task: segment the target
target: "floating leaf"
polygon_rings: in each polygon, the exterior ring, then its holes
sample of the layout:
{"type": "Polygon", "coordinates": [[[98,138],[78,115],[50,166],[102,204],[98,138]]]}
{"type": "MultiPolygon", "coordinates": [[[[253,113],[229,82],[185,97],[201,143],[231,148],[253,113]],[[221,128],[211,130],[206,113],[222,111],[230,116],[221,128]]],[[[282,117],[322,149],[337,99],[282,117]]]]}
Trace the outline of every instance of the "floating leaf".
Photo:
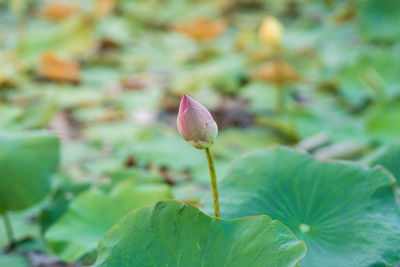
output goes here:
{"type": "Polygon", "coordinates": [[[124,180],[116,185],[112,191],[108,194],[103,192],[98,189],[93,189],[85,192],[78,196],[70,205],[67,211],[60,220],[51,226],[45,234],[46,239],[55,253],[61,258],[66,261],[75,261],[85,254],[94,250],[99,240],[118,220],[129,212],[137,208],[155,204],[157,201],[171,198],[171,194],[169,189],[166,185],[160,184],[153,184],[139,185],[133,180],[124,180]]]}
{"type": "Polygon", "coordinates": [[[87,55],[88,51],[94,44],[94,37],[93,24],[88,22],[87,18],[83,16],[75,16],[68,19],[64,20],[57,24],[48,24],[44,27],[37,27],[27,30],[15,54],[24,62],[33,64],[37,61],[41,54],[47,51],[56,51],[67,55],[78,56],[87,55]]]}
{"type": "Polygon", "coordinates": [[[280,222],[271,220],[268,216],[262,216],[233,220],[222,220],[207,216],[193,206],[173,201],[160,202],[153,208],[145,208],[132,212],[117,223],[105,236],[100,242],[98,250],[99,256],[95,266],[103,267],[124,266],[224,266],[236,267],[250,266],[254,267],[261,266],[280,267],[293,266],[304,256],[306,249],[304,243],[297,240],[293,234],[280,222]]]}
{"type": "Polygon", "coordinates": [[[16,58],[13,54],[5,52],[0,52],[0,91],[2,87],[3,88],[13,88],[19,86],[21,83],[21,75],[25,70],[25,68],[21,63],[18,58],[16,58]]]}
{"type": "Polygon", "coordinates": [[[139,140],[128,145],[125,145],[124,150],[124,154],[133,155],[137,158],[139,162],[143,162],[153,164],[157,166],[164,166],[175,169],[189,169],[194,168],[205,162],[203,151],[193,151],[191,146],[182,140],[177,134],[171,135],[164,134],[166,135],[159,135],[154,138],[150,139],[148,137],[144,140],[139,140]],[[171,157],[171,151],[174,151],[174,157],[171,157]]]}
{"type": "Polygon", "coordinates": [[[366,129],[369,134],[374,137],[380,141],[389,141],[397,139],[400,134],[400,124],[398,123],[400,115],[400,105],[395,101],[392,102],[380,103],[374,106],[368,110],[366,115],[367,119],[366,129]]]}
{"type": "Polygon", "coordinates": [[[0,254],[0,266],[2,266],[7,267],[5,266],[12,267],[26,267],[30,266],[29,262],[23,257],[19,255],[15,254],[0,254]]]}
{"type": "Polygon", "coordinates": [[[367,163],[371,167],[378,165],[382,165],[392,173],[395,177],[397,181],[398,186],[400,186],[400,145],[399,141],[394,143],[391,143],[383,146],[372,153],[363,159],[363,162],[367,163]]]}
{"type": "Polygon", "coordinates": [[[361,1],[358,10],[358,25],[361,33],[364,38],[368,40],[373,41],[394,42],[399,40],[400,32],[400,27],[398,26],[400,22],[400,7],[399,3],[395,0],[364,0],[366,1],[361,1]]]}
{"type": "MultiPolygon", "coordinates": [[[[115,184],[123,180],[128,179],[133,179],[141,183],[150,183],[155,184],[160,183],[164,183],[164,181],[162,177],[159,173],[154,171],[150,171],[134,167],[129,167],[125,168],[121,168],[116,170],[109,171],[108,175],[111,179],[111,183],[115,184]]],[[[134,162],[134,158],[132,158],[133,163],[134,162]]]]}
{"type": "Polygon", "coordinates": [[[50,184],[50,176],[57,166],[59,161],[59,142],[57,137],[43,132],[13,133],[0,131],[0,211],[19,210],[29,207],[43,199],[49,190],[50,184]]]}
{"type": "Polygon", "coordinates": [[[340,82],[339,91],[340,95],[344,97],[349,102],[358,106],[362,105],[370,98],[384,98],[392,99],[400,94],[400,89],[399,85],[400,79],[400,53],[399,53],[392,49],[368,49],[359,54],[347,64],[342,66],[337,73],[340,82]]]}
{"type": "MultiPolygon", "coordinates": [[[[393,192],[395,182],[391,175],[382,169],[371,169],[357,164],[342,162],[320,162],[302,152],[283,147],[279,147],[272,150],[263,150],[243,156],[232,165],[226,176],[220,183],[220,191],[221,217],[230,219],[265,214],[281,221],[291,229],[297,237],[304,240],[308,248],[308,253],[300,263],[308,267],[366,266],[376,263],[395,264],[400,261],[400,210],[396,203],[395,196],[393,192]]],[[[206,202],[206,210],[211,213],[212,203],[206,202]]]]}

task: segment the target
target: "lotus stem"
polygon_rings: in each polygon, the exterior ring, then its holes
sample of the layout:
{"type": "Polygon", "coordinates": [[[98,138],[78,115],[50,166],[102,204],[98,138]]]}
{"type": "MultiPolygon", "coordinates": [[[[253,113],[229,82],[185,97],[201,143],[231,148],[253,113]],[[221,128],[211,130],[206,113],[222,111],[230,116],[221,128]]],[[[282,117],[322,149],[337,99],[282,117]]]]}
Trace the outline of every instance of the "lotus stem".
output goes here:
{"type": "Polygon", "coordinates": [[[214,211],[215,217],[219,218],[220,216],[219,201],[218,197],[217,180],[216,175],[213,158],[212,154],[209,148],[205,148],[205,152],[207,157],[210,174],[211,182],[211,186],[213,195],[214,211]]]}
{"type": "Polygon", "coordinates": [[[276,114],[280,114],[284,111],[285,101],[285,93],[284,88],[282,85],[278,84],[276,86],[276,101],[275,112],[276,114]]]}
{"type": "Polygon", "coordinates": [[[15,241],[11,225],[11,222],[7,213],[8,212],[4,212],[3,215],[3,217],[5,228],[9,242],[9,247],[12,248],[15,243],[15,241]]]}

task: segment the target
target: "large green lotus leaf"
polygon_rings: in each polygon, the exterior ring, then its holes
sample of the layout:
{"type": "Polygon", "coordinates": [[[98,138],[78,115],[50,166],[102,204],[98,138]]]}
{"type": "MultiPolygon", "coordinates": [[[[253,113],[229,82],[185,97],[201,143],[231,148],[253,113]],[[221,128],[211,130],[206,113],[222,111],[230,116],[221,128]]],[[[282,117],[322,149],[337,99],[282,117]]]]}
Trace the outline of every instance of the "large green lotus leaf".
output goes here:
{"type": "Polygon", "coordinates": [[[100,239],[118,220],[131,211],[137,208],[155,204],[158,200],[171,199],[171,193],[168,186],[161,184],[138,184],[133,180],[124,180],[115,185],[114,189],[108,194],[98,189],[92,189],[83,193],[71,202],[66,213],[54,224],[45,232],[45,237],[54,252],[61,258],[66,261],[75,261],[85,254],[95,250],[97,243],[100,239]]]}
{"type": "Polygon", "coordinates": [[[48,192],[50,187],[50,176],[57,166],[59,161],[59,141],[57,137],[44,132],[14,133],[0,131],[0,211],[25,209],[43,199],[48,192]]]}
{"type": "MultiPolygon", "coordinates": [[[[269,150],[262,150],[243,156],[233,164],[220,184],[220,192],[221,217],[229,219],[266,214],[283,222],[299,238],[305,241],[309,251],[300,263],[308,267],[336,267],[340,266],[359,267],[381,262],[389,264],[394,264],[400,261],[400,211],[393,192],[395,182],[390,173],[383,169],[372,169],[358,164],[347,162],[321,162],[300,151],[282,147],[269,150]]],[[[212,203],[206,202],[206,211],[212,214],[212,203]]]]}
{"type": "Polygon", "coordinates": [[[364,158],[363,161],[372,167],[378,165],[382,165],[392,173],[395,177],[397,181],[398,186],[400,186],[400,145],[399,141],[394,143],[391,143],[383,146],[364,158]]]}
{"type": "Polygon", "coordinates": [[[104,237],[100,242],[98,249],[99,257],[94,266],[108,267],[121,266],[182,266],[186,267],[195,266],[225,266],[236,267],[250,266],[254,267],[261,266],[281,267],[288,266],[294,266],[305,254],[306,248],[303,242],[298,240],[281,222],[275,221],[267,216],[261,216],[232,220],[223,220],[207,216],[195,207],[174,201],[159,202],[154,208],[145,208],[134,211],[118,222],[104,237]]]}

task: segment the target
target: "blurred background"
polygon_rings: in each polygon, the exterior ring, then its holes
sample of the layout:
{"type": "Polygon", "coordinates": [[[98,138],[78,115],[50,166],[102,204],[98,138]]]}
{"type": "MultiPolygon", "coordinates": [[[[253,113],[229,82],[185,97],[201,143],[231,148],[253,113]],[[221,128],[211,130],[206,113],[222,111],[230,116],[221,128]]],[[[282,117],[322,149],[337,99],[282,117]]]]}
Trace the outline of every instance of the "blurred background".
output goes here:
{"type": "MultiPolygon", "coordinates": [[[[208,0],[204,1],[170,0],[84,0],[80,1],[20,0],[0,1],[0,128],[9,131],[48,129],[62,139],[62,163],[53,179],[53,189],[47,203],[41,204],[41,230],[48,228],[62,216],[76,196],[94,187],[112,188],[114,184],[125,179],[169,184],[173,198],[197,204],[209,190],[209,176],[204,151],[194,149],[178,135],[175,124],[180,99],[185,92],[208,108],[217,122],[220,132],[212,149],[215,156],[217,173],[220,180],[231,161],[246,152],[279,144],[294,146],[308,151],[319,158],[358,159],[380,146],[400,138],[400,6],[396,0],[268,0],[208,0]]],[[[22,237],[32,237],[33,229],[24,220],[19,226],[22,237]]],[[[75,260],[79,256],[63,255],[64,259],[75,260]]],[[[30,250],[39,250],[36,242],[30,250]]],[[[61,254],[62,248],[57,246],[55,251],[61,254]]]]}

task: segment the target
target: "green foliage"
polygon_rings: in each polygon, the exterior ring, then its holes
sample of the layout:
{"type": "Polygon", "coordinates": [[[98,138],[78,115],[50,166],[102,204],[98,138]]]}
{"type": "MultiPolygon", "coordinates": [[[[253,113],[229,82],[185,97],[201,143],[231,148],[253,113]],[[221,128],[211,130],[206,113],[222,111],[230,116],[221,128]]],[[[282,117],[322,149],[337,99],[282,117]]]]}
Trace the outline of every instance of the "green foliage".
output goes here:
{"type": "MultiPolygon", "coordinates": [[[[210,180],[204,151],[195,151],[179,137],[175,127],[180,95],[187,93],[208,108],[218,124],[220,132],[212,148],[218,180],[221,184],[222,214],[230,218],[262,214],[281,220],[310,248],[302,266],[380,267],[393,265],[399,258],[399,216],[393,200],[391,176],[380,169],[371,170],[352,164],[319,162],[299,152],[278,149],[244,156],[229,169],[229,162],[243,153],[277,144],[292,145],[306,149],[316,157],[361,160],[371,166],[382,165],[394,174],[399,185],[399,147],[397,141],[400,135],[400,5],[397,0],[308,1],[292,0],[201,0],[140,0],[12,1],[0,0],[0,214],[7,210],[15,239],[15,251],[29,258],[30,251],[38,251],[45,261],[50,248],[59,257],[78,265],[92,264],[96,257],[96,242],[122,217],[134,209],[153,204],[160,200],[173,198],[196,204],[208,193],[210,180]],[[277,48],[263,43],[259,35],[260,26],[266,15],[275,17],[283,26],[282,41],[277,48]],[[284,84],[285,111],[280,115],[274,114],[276,103],[276,85],[284,71],[297,78],[284,84]],[[58,163],[58,140],[49,134],[22,133],[32,129],[48,129],[62,139],[61,162],[50,184],[50,177],[58,163]],[[215,36],[211,26],[197,23],[203,19],[219,25],[215,36]],[[275,61],[281,61],[289,68],[280,69],[275,61]],[[50,245],[43,246],[41,230],[50,245]],[[227,169],[226,180],[220,179],[227,169]]],[[[115,253],[123,253],[122,244],[137,244],[128,234],[140,237],[164,267],[162,260],[150,242],[158,245],[170,238],[175,250],[191,242],[175,236],[154,236],[153,232],[136,232],[134,224],[149,230],[147,214],[158,214],[168,222],[174,220],[166,215],[175,214],[186,226],[197,220],[204,222],[196,235],[209,234],[208,227],[220,231],[223,242],[239,242],[235,237],[255,232],[265,223],[277,226],[269,219],[239,234],[243,227],[252,227],[259,218],[236,221],[217,220],[203,215],[192,207],[184,208],[187,214],[199,214],[190,219],[175,211],[179,204],[161,204],[169,214],[159,213],[161,206],[138,211],[126,218],[127,230],[115,229],[104,239],[102,259],[108,266],[114,257],[108,237],[117,240],[115,253]],[[127,236],[115,237],[119,230],[127,236]]],[[[0,221],[0,248],[6,247],[8,241],[4,226],[0,221]]],[[[216,255],[226,248],[226,244],[195,257],[216,255]]],[[[4,264],[0,255],[0,266],[13,266],[13,262],[4,264]]],[[[210,241],[221,242],[219,237],[211,236],[210,241]]],[[[164,228],[175,229],[175,224],[164,228]]]]}
{"type": "Polygon", "coordinates": [[[389,142],[392,140],[396,140],[400,134],[400,124],[398,123],[398,119],[400,115],[400,106],[397,102],[391,101],[386,103],[382,103],[371,108],[367,113],[367,121],[366,128],[368,132],[374,139],[389,142]]]}
{"type": "Polygon", "coordinates": [[[56,25],[51,25],[47,27],[36,27],[35,31],[29,31],[26,36],[20,44],[17,51],[18,55],[26,61],[32,63],[37,59],[41,53],[51,50],[56,50],[74,54],[81,54],[85,52],[93,41],[92,25],[83,18],[77,18],[75,19],[69,20],[62,24],[56,25]]]}
{"type": "Polygon", "coordinates": [[[188,205],[173,201],[160,202],[153,208],[144,208],[133,212],[121,219],[105,236],[100,242],[98,250],[99,256],[95,266],[101,267],[128,266],[228,266],[232,267],[253,266],[272,266],[277,267],[294,266],[305,254],[306,248],[303,242],[297,240],[291,232],[280,222],[271,220],[268,216],[262,216],[233,220],[222,220],[207,216],[193,206],[188,205]]]}
{"type": "Polygon", "coordinates": [[[398,41],[400,36],[400,29],[398,26],[400,23],[400,6],[397,0],[364,0],[360,2],[360,7],[358,11],[359,23],[359,27],[362,34],[364,38],[371,41],[394,42],[398,41]]]}
{"type": "Polygon", "coordinates": [[[23,257],[16,254],[0,254],[0,266],[9,267],[28,267],[30,266],[28,261],[23,257]]]}
{"type": "Polygon", "coordinates": [[[400,72],[399,53],[394,50],[382,49],[371,48],[357,54],[355,59],[342,67],[338,73],[340,80],[340,93],[346,100],[358,105],[362,105],[365,101],[373,99],[377,100],[392,99],[400,94],[400,89],[398,85],[400,80],[400,72]]]}
{"type": "MultiPolygon", "coordinates": [[[[40,228],[38,224],[34,221],[35,217],[40,209],[40,206],[36,205],[26,210],[20,211],[14,211],[8,212],[8,216],[10,220],[15,240],[34,239],[40,237],[40,228]]],[[[0,218],[0,249],[3,248],[9,244],[9,242],[6,231],[5,226],[3,223],[3,218],[0,218]]]]}
{"type": "Polygon", "coordinates": [[[0,211],[19,210],[27,208],[31,206],[44,198],[50,189],[50,176],[57,166],[59,161],[59,141],[55,136],[42,132],[20,133],[4,132],[0,132],[0,211]]]}
{"type": "Polygon", "coordinates": [[[68,261],[75,261],[85,254],[94,250],[100,238],[123,216],[134,209],[154,204],[160,200],[172,198],[169,188],[165,185],[161,184],[138,184],[133,180],[123,180],[115,185],[114,189],[109,193],[105,193],[98,189],[91,189],[81,194],[71,202],[65,214],[45,232],[45,237],[54,252],[62,259],[68,261]]]}
{"type": "Polygon", "coordinates": [[[383,146],[378,149],[372,153],[366,156],[362,161],[372,167],[377,165],[381,165],[387,169],[393,174],[397,181],[397,183],[400,187],[400,142],[395,142],[383,146]]]}
{"type": "MultiPolygon", "coordinates": [[[[301,263],[308,267],[319,266],[366,266],[376,263],[395,264],[400,261],[400,209],[397,204],[393,190],[395,182],[392,176],[383,169],[370,169],[364,166],[348,162],[320,162],[302,152],[281,147],[270,150],[263,150],[246,155],[235,161],[220,184],[220,195],[221,217],[231,219],[266,214],[283,222],[300,239],[304,240],[307,245],[308,251],[301,263]]],[[[206,209],[210,214],[212,209],[211,203],[207,201],[206,209]]]]}

